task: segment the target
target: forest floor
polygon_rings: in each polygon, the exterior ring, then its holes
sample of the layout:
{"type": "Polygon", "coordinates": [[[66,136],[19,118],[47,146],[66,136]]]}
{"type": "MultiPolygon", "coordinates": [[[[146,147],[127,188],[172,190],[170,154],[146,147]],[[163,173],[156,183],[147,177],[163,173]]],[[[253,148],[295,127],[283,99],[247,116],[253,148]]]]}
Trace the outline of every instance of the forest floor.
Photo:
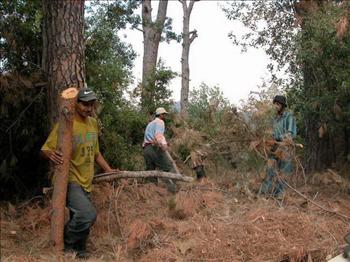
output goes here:
{"type": "MultiPolygon", "coordinates": [[[[88,241],[89,261],[269,261],[273,262],[302,261],[308,262],[317,261],[325,261],[340,253],[345,243],[343,238],[350,229],[350,195],[346,186],[335,179],[314,180],[302,186],[297,187],[299,192],[307,196],[311,201],[307,200],[291,189],[287,190],[286,196],[282,201],[261,196],[256,193],[262,180],[239,173],[229,173],[216,178],[189,184],[182,183],[179,187],[179,192],[174,196],[167,192],[164,185],[144,184],[131,179],[112,183],[94,185],[93,200],[98,211],[98,219],[93,227],[88,241]],[[319,203],[323,209],[310,202],[319,203]]],[[[1,204],[1,261],[75,261],[75,254],[67,254],[62,258],[56,257],[49,241],[50,219],[50,208],[48,199],[38,199],[14,207],[7,202],[1,204]]]]}

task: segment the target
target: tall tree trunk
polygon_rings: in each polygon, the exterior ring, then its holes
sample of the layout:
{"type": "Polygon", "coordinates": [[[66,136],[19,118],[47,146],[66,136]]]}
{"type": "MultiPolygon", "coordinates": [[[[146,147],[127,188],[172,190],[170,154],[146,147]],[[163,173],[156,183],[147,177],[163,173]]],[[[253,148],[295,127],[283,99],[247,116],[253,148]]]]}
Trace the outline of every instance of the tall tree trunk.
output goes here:
{"type": "Polygon", "coordinates": [[[151,91],[154,85],[154,80],[153,76],[156,68],[158,53],[158,49],[161,38],[161,34],[164,27],[166,16],[168,0],[159,1],[157,17],[155,22],[152,21],[152,13],[151,0],[142,0],[142,19],[143,33],[144,43],[143,66],[142,78],[141,101],[141,105],[144,111],[149,110],[149,105],[152,104],[153,97],[151,91]]]}
{"type": "Polygon", "coordinates": [[[195,1],[191,0],[187,7],[187,0],[180,0],[183,8],[183,31],[182,54],[181,60],[182,68],[182,75],[181,98],[180,102],[181,108],[181,115],[186,119],[188,115],[188,108],[189,86],[190,77],[189,62],[189,54],[190,46],[194,39],[198,36],[196,30],[189,32],[190,17],[193,7],[195,1]]]}
{"type": "Polygon", "coordinates": [[[85,60],[84,51],[85,47],[84,42],[84,0],[65,1],[59,0],[43,0],[43,46],[42,67],[48,74],[48,113],[51,126],[57,121],[58,113],[58,98],[61,91],[67,86],[74,85],[78,88],[85,87],[85,60]]]}

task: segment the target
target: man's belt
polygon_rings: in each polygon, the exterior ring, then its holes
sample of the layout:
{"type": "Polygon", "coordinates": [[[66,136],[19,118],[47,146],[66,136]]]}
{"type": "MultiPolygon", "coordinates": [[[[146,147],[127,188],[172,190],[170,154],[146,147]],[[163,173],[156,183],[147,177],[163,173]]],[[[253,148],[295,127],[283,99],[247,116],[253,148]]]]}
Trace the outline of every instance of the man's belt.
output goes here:
{"type": "Polygon", "coordinates": [[[145,148],[150,145],[152,145],[152,143],[145,143],[143,146],[143,148],[145,148]]]}

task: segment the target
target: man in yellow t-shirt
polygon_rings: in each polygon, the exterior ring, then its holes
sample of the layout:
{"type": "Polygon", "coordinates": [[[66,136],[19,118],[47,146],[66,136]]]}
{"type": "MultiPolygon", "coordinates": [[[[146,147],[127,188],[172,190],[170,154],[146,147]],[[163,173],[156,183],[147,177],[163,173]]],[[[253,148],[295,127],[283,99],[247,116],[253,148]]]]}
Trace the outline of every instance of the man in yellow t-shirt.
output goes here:
{"type": "MultiPolygon", "coordinates": [[[[94,161],[106,172],[115,171],[109,165],[99,151],[98,134],[98,128],[96,120],[90,116],[95,102],[97,98],[94,92],[87,88],[79,90],[78,99],[76,104],[75,117],[73,123],[73,145],[69,171],[69,179],[67,195],[67,206],[70,211],[70,219],[65,226],[64,234],[65,250],[70,251],[76,251],[79,257],[86,257],[86,241],[89,234],[90,228],[96,220],[97,212],[90,199],[90,193],[92,189],[92,182],[94,174],[94,161]]],[[[42,155],[51,161],[56,165],[63,164],[62,154],[57,150],[58,124],[56,124],[50,134],[47,140],[41,149],[42,155]]]]}

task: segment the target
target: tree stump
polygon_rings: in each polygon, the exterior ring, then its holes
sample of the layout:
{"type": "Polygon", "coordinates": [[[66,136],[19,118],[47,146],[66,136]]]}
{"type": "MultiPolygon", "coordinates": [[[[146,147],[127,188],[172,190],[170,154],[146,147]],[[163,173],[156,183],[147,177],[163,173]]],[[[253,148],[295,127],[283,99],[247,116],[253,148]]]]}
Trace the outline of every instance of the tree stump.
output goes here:
{"type": "Polygon", "coordinates": [[[57,150],[61,151],[63,158],[63,164],[55,166],[54,176],[55,178],[52,199],[51,233],[51,239],[56,250],[56,251],[61,252],[64,248],[63,236],[64,232],[64,226],[65,210],[67,190],[69,170],[72,151],[72,143],[73,123],[75,111],[75,106],[77,99],[78,90],[74,87],[70,87],[61,92],[59,113],[57,150]]]}

